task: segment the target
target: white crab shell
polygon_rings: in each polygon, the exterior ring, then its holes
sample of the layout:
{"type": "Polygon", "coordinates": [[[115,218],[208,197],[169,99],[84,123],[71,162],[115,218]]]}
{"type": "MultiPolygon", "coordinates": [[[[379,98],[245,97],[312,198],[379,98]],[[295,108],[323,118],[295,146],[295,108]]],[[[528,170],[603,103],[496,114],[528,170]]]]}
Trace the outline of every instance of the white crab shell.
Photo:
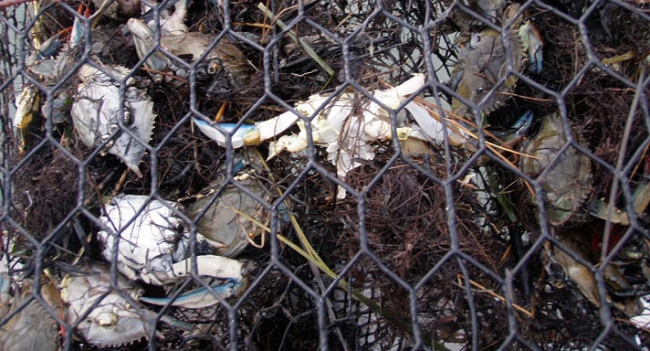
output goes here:
{"type": "Polygon", "coordinates": [[[77,329],[89,343],[103,347],[110,347],[128,344],[149,337],[149,319],[153,320],[157,315],[153,312],[142,309],[136,309],[123,297],[123,293],[136,301],[142,294],[142,289],[136,286],[118,274],[115,288],[111,287],[111,276],[107,267],[98,264],[94,264],[79,275],[68,275],[61,281],[61,298],[68,306],[65,317],[66,323],[72,324],[76,322],[90,310],[87,316],[78,324],[77,329]]]}
{"type": "MultiPolygon", "coordinates": [[[[77,89],[77,97],[71,111],[77,135],[87,146],[92,148],[99,147],[116,133],[120,133],[109,145],[108,152],[117,156],[132,170],[139,176],[143,176],[137,167],[146,150],[146,145],[151,139],[156,115],[153,112],[153,103],[144,91],[133,86],[131,79],[126,80],[126,89],[125,95],[121,97],[119,84],[105,73],[94,67],[87,64],[82,66],[78,74],[82,82],[77,89]],[[123,124],[135,137],[120,129],[118,122],[121,120],[120,99],[124,99],[124,115],[123,124]]],[[[126,68],[114,66],[103,68],[117,79],[123,80],[130,71],[126,68]]]]}
{"type": "MultiPolygon", "coordinates": [[[[311,127],[314,144],[326,147],[329,161],[336,166],[338,179],[344,180],[349,171],[362,165],[361,160],[372,160],[375,156],[375,146],[370,144],[379,140],[388,140],[392,138],[390,117],[389,112],[372,100],[353,92],[344,92],[331,100],[329,96],[316,94],[311,96],[308,101],[296,104],[296,110],[305,116],[309,117],[319,111],[311,123],[311,127]]],[[[425,83],[425,75],[417,74],[412,78],[396,87],[385,90],[375,90],[372,95],[376,100],[391,109],[397,109],[404,100],[410,95],[417,92],[425,83]]],[[[269,159],[284,150],[295,152],[307,148],[307,134],[304,120],[299,120],[300,134],[283,136],[276,142],[271,143],[269,159]]],[[[397,129],[398,137],[402,140],[410,137],[418,139],[425,139],[420,130],[407,127],[397,129]]],[[[345,197],[345,191],[340,187],[336,197],[340,199],[345,197]]]]}
{"type": "Polygon", "coordinates": [[[120,272],[131,279],[139,278],[148,283],[161,284],[168,280],[172,270],[173,258],[174,254],[182,258],[185,254],[185,247],[180,239],[182,222],[175,216],[171,207],[178,207],[174,203],[167,206],[158,200],[148,201],[149,197],[145,196],[127,195],[121,194],[111,200],[105,207],[106,214],[99,219],[110,231],[103,230],[98,232],[98,238],[104,245],[103,255],[108,261],[112,261],[114,247],[118,249],[118,261],[117,266],[120,272]],[[120,240],[115,247],[118,236],[120,240]]]}
{"type": "MultiPolygon", "coordinates": [[[[139,279],[149,284],[163,285],[178,277],[189,275],[192,267],[189,249],[189,233],[183,229],[182,222],[175,214],[173,208],[180,210],[181,206],[174,203],[166,204],[156,199],[149,201],[149,196],[127,195],[121,194],[111,200],[105,207],[105,215],[99,218],[107,230],[98,231],[98,240],[104,244],[103,257],[112,263],[115,250],[117,248],[117,269],[130,279],[139,279]]],[[[199,275],[222,279],[232,279],[240,286],[244,280],[243,264],[236,260],[214,255],[202,255],[196,257],[199,275]]],[[[211,247],[218,247],[219,243],[212,241],[197,233],[197,244],[206,244],[211,247]]]]}

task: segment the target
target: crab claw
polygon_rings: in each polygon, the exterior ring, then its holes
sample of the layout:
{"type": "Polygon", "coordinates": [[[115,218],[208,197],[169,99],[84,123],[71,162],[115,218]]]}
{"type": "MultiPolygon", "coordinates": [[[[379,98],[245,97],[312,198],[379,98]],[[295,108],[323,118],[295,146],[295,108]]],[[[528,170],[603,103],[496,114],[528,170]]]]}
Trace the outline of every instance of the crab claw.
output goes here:
{"type": "Polygon", "coordinates": [[[237,124],[229,123],[219,123],[214,126],[202,119],[197,118],[193,118],[194,122],[201,131],[207,136],[218,143],[220,146],[225,147],[228,143],[229,135],[232,135],[232,142],[233,148],[239,148],[247,146],[254,146],[259,145],[263,142],[276,136],[295,124],[299,117],[291,111],[289,111],[269,120],[257,123],[254,125],[242,125],[237,128],[237,124]]]}
{"type": "MultiPolygon", "coordinates": [[[[220,256],[210,255],[205,255],[201,256],[197,256],[197,271],[198,275],[221,279],[227,281],[223,284],[211,287],[212,292],[205,288],[196,289],[181,295],[175,299],[169,298],[157,298],[141,297],[140,300],[147,303],[155,305],[169,305],[187,308],[201,308],[214,305],[219,303],[219,299],[213,294],[219,295],[222,299],[239,296],[243,292],[247,285],[248,281],[244,275],[244,264],[239,261],[220,256]]],[[[190,258],[182,261],[172,264],[172,269],[167,278],[172,279],[176,277],[188,276],[191,271],[191,265],[190,258]]]]}
{"type": "Polygon", "coordinates": [[[152,70],[159,71],[164,71],[168,66],[168,59],[162,52],[158,51],[153,52],[148,58],[147,56],[156,44],[154,31],[142,21],[135,18],[128,19],[127,25],[129,30],[133,36],[137,54],[140,59],[147,57],[145,64],[146,67],[152,70]]]}
{"type": "Polygon", "coordinates": [[[212,306],[220,302],[219,301],[214,294],[218,295],[223,298],[227,298],[240,295],[247,285],[247,280],[245,279],[241,282],[231,279],[224,284],[213,286],[209,289],[204,287],[192,290],[179,296],[175,299],[169,298],[157,298],[141,297],[140,301],[150,304],[160,306],[165,306],[169,305],[179,307],[194,309],[202,308],[212,306]]]}
{"type": "Polygon", "coordinates": [[[540,33],[531,21],[527,21],[519,27],[518,33],[522,39],[524,51],[527,55],[527,57],[529,68],[533,73],[540,74],[542,70],[543,58],[543,41],[540,33]]]}

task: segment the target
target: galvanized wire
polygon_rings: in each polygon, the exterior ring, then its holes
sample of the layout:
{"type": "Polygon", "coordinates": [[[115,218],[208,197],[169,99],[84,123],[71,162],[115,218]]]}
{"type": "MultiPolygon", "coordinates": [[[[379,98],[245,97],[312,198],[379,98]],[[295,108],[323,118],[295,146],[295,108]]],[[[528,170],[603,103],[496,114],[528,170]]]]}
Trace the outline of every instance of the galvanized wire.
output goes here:
{"type": "MultiPolygon", "coordinates": [[[[648,328],[631,322],[633,305],[648,300],[650,240],[646,208],[635,208],[635,191],[648,183],[650,131],[648,60],[650,53],[650,18],[644,1],[522,1],[518,16],[537,25],[544,42],[543,71],[534,73],[512,58],[519,42],[509,40],[520,24],[484,9],[497,1],[460,1],[268,2],[264,4],[286,24],[286,30],[263,14],[256,3],[194,1],[185,22],[210,37],[210,49],[234,44],[243,50],[246,78],[228,67],[234,56],[219,57],[220,77],[206,82],[201,74],[211,62],[174,56],[157,37],[148,57],[138,57],[124,18],[86,17],[75,10],[80,2],[0,2],[2,77],[0,91],[2,122],[2,270],[14,279],[9,292],[18,304],[21,287],[60,283],[65,275],[80,275],[93,261],[110,264],[110,286],[137,309],[149,310],[147,337],[118,349],[344,350],[467,349],[648,349],[648,328]],[[110,229],[102,220],[108,199],[120,193],[150,196],[151,200],[189,204],[208,187],[215,201],[237,191],[254,199],[271,216],[258,219],[270,228],[263,247],[250,246],[235,258],[247,262],[250,282],[241,295],[202,309],[147,306],[120,288],[117,252],[107,263],[96,233],[110,229]],[[250,176],[274,194],[258,193],[237,175],[238,150],[219,146],[196,129],[193,118],[211,121],[225,100],[231,104],[222,118],[240,125],[267,120],[318,94],[341,96],[353,91],[355,100],[387,104],[372,92],[399,85],[418,72],[426,76],[425,86],[388,114],[394,138],[408,102],[435,104],[430,110],[448,117],[455,100],[464,105],[463,124],[477,136],[461,147],[450,142],[450,127],[442,140],[431,142],[423,156],[409,155],[399,140],[373,142],[374,160],[365,159],[342,180],[310,128],[320,111],[300,118],[308,131],[304,153],[283,153],[250,176]],[[65,90],[71,92],[69,100],[80,100],[78,72],[85,63],[104,69],[109,65],[124,65],[132,71],[115,81],[119,101],[118,131],[94,148],[85,147],[75,132],[68,107],[63,108],[64,120],[56,120],[54,109],[44,110],[43,122],[25,134],[24,147],[11,124],[16,117],[16,99],[27,86],[34,86],[43,104],[53,105],[65,90]],[[569,221],[554,225],[548,183],[566,157],[587,157],[591,174],[565,173],[567,184],[588,178],[591,187],[569,221]],[[492,28],[505,52],[497,85],[458,87],[458,70],[467,64],[466,50],[475,46],[486,28],[492,28]],[[72,25],[75,19],[86,28],[82,44],[66,54],[72,59],[52,82],[33,72],[28,61],[40,41],[72,25]],[[539,136],[544,116],[556,113],[567,138],[546,168],[526,173],[520,164],[522,146],[539,136]],[[125,101],[132,81],[152,99],[157,117],[152,140],[141,140],[131,128],[125,101]],[[140,178],[107,150],[125,133],[146,147],[140,178]],[[493,147],[493,135],[510,128],[526,110],[534,111],[534,123],[500,154],[493,147]],[[622,210],[609,213],[610,221],[622,211],[629,212],[629,225],[614,225],[588,214],[598,199],[622,210]],[[163,75],[184,77],[158,82],[145,61],[156,53],[168,58],[178,69],[163,75]],[[336,73],[331,75],[289,37],[294,35],[308,43],[336,73]],[[595,286],[588,292],[571,274],[585,267],[595,286]],[[170,317],[195,327],[192,333],[162,321],[170,317]],[[500,110],[486,111],[492,96],[504,103],[500,110]],[[344,187],[347,197],[337,199],[337,187],[344,187]],[[293,225],[286,221],[287,206],[293,217],[293,225]],[[566,251],[570,263],[557,263],[566,251]],[[107,48],[96,51],[97,39],[107,48]],[[473,92],[486,97],[472,101],[473,92]]],[[[96,348],[73,330],[85,322],[66,320],[61,307],[48,304],[40,289],[26,289],[25,307],[37,302],[65,332],[60,341],[64,350],[96,348]]],[[[196,272],[170,289],[142,284],[147,294],[177,296],[185,289],[214,283],[196,272]]],[[[170,207],[189,233],[191,258],[207,254],[196,241],[197,224],[179,209],[170,207]]],[[[15,328],[14,307],[3,306],[2,329],[15,328]]],[[[172,4],[164,3],[143,16],[160,26],[160,13],[172,4]]],[[[24,327],[26,337],[34,330],[45,317],[24,327]]],[[[490,61],[476,74],[489,77],[490,61]]],[[[263,154],[270,148],[266,142],[256,149],[263,154]]]]}

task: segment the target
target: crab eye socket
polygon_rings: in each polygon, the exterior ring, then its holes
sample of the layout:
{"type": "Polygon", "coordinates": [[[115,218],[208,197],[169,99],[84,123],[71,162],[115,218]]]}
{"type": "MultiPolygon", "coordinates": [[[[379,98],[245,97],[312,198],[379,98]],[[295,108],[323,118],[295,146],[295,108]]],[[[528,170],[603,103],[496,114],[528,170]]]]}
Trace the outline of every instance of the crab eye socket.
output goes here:
{"type": "Polygon", "coordinates": [[[206,69],[203,67],[201,67],[196,70],[196,78],[201,81],[203,81],[207,80],[208,73],[206,69]]]}

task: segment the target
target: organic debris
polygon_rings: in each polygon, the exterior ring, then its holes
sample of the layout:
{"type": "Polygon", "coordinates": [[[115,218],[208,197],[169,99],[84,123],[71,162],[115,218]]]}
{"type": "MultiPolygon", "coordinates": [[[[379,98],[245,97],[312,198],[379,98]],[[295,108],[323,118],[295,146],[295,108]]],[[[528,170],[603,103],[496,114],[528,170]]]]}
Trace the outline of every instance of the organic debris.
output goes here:
{"type": "Polygon", "coordinates": [[[2,197],[0,261],[0,325],[12,325],[41,305],[61,326],[61,344],[68,350],[89,350],[108,345],[120,350],[201,350],[205,349],[298,350],[325,348],[337,350],[475,349],[632,349],[650,343],[647,318],[650,300],[650,234],[647,229],[650,198],[649,112],[650,8],[644,1],[455,1],[323,2],[215,2],[200,0],[157,3],[133,1],[50,1],[11,2],[0,6],[2,45],[2,197]],[[39,295],[52,280],[64,289],[67,305],[39,295]],[[129,336],[110,328],[136,325],[129,336]],[[24,294],[28,282],[43,285],[24,294]],[[26,303],[22,311],[8,301],[26,303]]]}

